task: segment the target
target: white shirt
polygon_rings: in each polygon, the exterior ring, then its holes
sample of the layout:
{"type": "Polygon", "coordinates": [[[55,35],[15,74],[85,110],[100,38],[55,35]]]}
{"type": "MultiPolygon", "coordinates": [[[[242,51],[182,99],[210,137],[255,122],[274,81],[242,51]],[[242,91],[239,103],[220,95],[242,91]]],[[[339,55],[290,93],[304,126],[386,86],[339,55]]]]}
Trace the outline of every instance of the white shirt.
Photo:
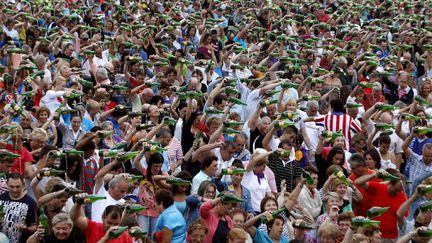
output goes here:
{"type": "Polygon", "coordinates": [[[51,114],[53,114],[60,105],[61,104],[57,99],[58,97],[62,97],[63,96],[65,92],[64,91],[60,91],[48,90],[46,94],[41,98],[41,106],[45,106],[49,109],[51,114]]]}
{"type": "Polygon", "coordinates": [[[264,179],[261,179],[259,184],[258,182],[258,178],[254,173],[253,171],[249,171],[251,172],[246,172],[243,177],[241,184],[243,186],[249,190],[251,194],[251,201],[253,210],[259,212],[261,211],[260,206],[261,201],[266,195],[266,193],[271,191],[269,184],[266,177],[264,175],[264,179]]]}
{"type": "MultiPolygon", "coordinates": [[[[220,148],[216,148],[214,154],[215,152],[215,155],[218,159],[217,163],[218,169],[218,173],[220,173],[222,169],[226,169],[230,167],[232,164],[234,160],[234,158],[231,158],[231,159],[227,161],[223,160],[223,159],[220,152],[220,148]]],[[[228,175],[223,175],[221,179],[222,182],[231,182],[231,177],[228,175]]]]}
{"type": "Polygon", "coordinates": [[[212,178],[204,173],[203,171],[200,171],[193,179],[192,183],[191,194],[197,194],[198,189],[202,182],[207,180],[211,180],[212,178]]]}
{"type": "Polygon", "coordinates": [[[125,199],[116,200],[113,198],[111,196],[106,190],[104,186],[101,186],[99,190],[97,191],[95,195],[98,196],[106,196],[106,200],[99,200],[95,202],[91,205],[92,207],[91,217],[93,221],[97,222],[102,223],[102,215],[106,207],[112,205],[120,205],[125,203],[125,199]]]}
{"type": "Polygon", "coordinates": [[[19,39],[19,35],[17,31],[14,29],[13,29],[9,31],[7,27],[5,26],[3,26],[3,32],[7,34],[6,35],[12,38],[13,39],[19,39]]]}

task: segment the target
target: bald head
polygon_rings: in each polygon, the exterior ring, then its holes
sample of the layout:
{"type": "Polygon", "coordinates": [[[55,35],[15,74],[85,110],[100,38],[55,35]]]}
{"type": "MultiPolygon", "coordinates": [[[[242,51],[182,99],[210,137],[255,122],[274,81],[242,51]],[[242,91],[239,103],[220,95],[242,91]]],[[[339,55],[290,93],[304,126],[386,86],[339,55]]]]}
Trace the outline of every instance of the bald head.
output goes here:
{"type": "Polygon", "coordinates": [[[146,104],[147,103],[148,103],[154,95],[154,94],[153,90],[149,88],[145,88],[142,93],[142,96],[146,104]]]}
{"type": "Polygon", "coordinates": [[[392,122],[392,116],[387,112],[385,112],[381,114],[380,118],[381,122],[391,124],[392,122]]]}

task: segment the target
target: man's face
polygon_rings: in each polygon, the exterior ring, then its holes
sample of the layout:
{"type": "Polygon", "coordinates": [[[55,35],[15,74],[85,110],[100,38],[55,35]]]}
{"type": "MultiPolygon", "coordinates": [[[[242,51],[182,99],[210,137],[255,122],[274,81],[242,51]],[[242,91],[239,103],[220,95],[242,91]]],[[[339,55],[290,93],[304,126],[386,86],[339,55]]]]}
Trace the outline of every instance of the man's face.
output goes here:
{"type": "Polygon", "coordinates": [[[222,159],[224,159],[226,161],[230,160],[233,156],[235,152],[235,147],[231,146],[226,146],[228,147],[221,150],[221,155],[222,159]]]}
{"type": "Polygon", "coordinates": [[[215,160],[213,161],[212,161],[211,165],[206,169],[208,174],[212,176],[214,176],[217,170],[217,161],[215,160]]]}
{"type": "Polygon", "coordinates": [[[309,108],[307,111],[307,115],[310,117],[315,117],[317,115],[318,111],[318,107],[311,107],[313,108],[309,108]]]}
{"type": "Polygon", "coordinates": [[[432,149],[424,149],[423,154],[423,162],[427,165],[429,165],[432,161],[432,149]]]}
{"type": "Polygon", "coordinates": [[[104,226],[105,231],[109,229],[111,227],[120,225],[121,219],[120,215],[116,215],[119,217],[113,217],[112,215],[108,215],[106,218],[102,218],[102,222],[104,226]]]}
{"type": "Polygon", "coordinates": [[[56,238],[56,239],[61,240],[67,240],[72,230],[72,226],[66,223],[57,223],[53,228],[53,232],[56,238]]]}
{"type": "Polygon", "coordinates": [[[115,200],[119,200],[127,195],[128,186],[127,182],[121,182],[116,186],[115,186],[112,188],[110,188],[110,194],[115,200]]]}
{"type": "Polygon", "coordinates": [[[6,159],[1,159],[0,164],[0,173],[8,173],[10,170],[14,162],[12,161],[14,160],[6,159]]]}
{"type": "Polygon", "coordinates": [[[245,143],[245,139],[243,137],[239,137],[235,142],[236,143],[235,152],[237,153],[241,153],[243,151],[245,143]]]}
{"type": "Polygon", "coordinates": [[[395,196],[399,194],[399,193],[404,191],[403,188],[403,186],[401,182],[400,181],[394,184],[395,185],[390,184],[389,187],[389,194],[394,197],[395,196]]]}
{"type": "Polygon", "coordinates": [[[23,192],[24,186],[23,181],[20,179],[9,179],[7,183],[9,193],[12,198],[19,198],[23,192]]]}

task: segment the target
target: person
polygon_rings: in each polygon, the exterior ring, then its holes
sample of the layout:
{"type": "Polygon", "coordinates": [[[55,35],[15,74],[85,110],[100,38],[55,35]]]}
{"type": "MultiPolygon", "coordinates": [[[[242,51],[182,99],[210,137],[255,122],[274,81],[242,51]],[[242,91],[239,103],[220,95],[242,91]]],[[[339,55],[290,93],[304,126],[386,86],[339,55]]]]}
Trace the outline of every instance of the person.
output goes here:
{"type": "Polygon", "coordinates": [[[382,215],[376,218],[377,220],[381,220],[380,230],[383,234],[383,239],[394,240],[398,237],[397,224],[397,217],[396,213],[399,208],[407,198],[404,189],[405,178],[401,173],[396,170],[389,169],[386,171],[381,170],[372,174],[367,174],[360,177],[355,181],[355,184],[364,188],[372,196],[370,206],[385,207],[390,207],[390,210],[386,212],[382,215]],[[393,180],[388,184],[383,184],[371,181],[370,180],[379,176],[379,175],[388,176],[389,174],[399,179],[400,180],[393,180]]]}
{"type": "Polygon", "coordinates": [[[160,214],[157,220],[155,227],[154,237],[157,241],[164,242],[182,243],[185,241],[187,228],[185,219],[174,204],[174,198],[171,192],[164,190],[160,190],[155,196],[156,204],[160,214]]]}
{"type": "Polygon", "coordinates": [[[210,181],[203,181],[200,185],[198,189],[198,191],[196,195],[189,195],[186,199],[187,207],[185,215],[186,220],[188,225],[189,225],[194,221],[199,218],[199,209],[202,204],[203,203],[207,201],[215,199],[217,190],[216,186],[217,185],[210,181]]]}
{"type": "Polygon", "coordinates": [[[326,222],[319,227],[318,230],[317,234],[319,242],[325,243],[329,243],[336,242],[339,232],[336,225],[330,222],[326,222]]]}
{"type": "Polygon", "coordinates": [[[203,168],[194,178],[193,176],[191,194],[197,194],[198,189],[203,181],[212,181],[217,171],[217,157],[215,156],[210,156],[203,160],[202,167],[203,168]]]}
{"type": "Polygon", "coordinates": [[[36,203],[24,190],[25,186],[23,177],[16,173],[10,173],[7,177],[7,181],[8,191],[1,194],[0,197],[0,204],[3,208],[4,216],[0,226],[0,231],[6,235],[11,243],[25,242],[29,236],[36,231],[36,203]]]}
{"type": "Polygon", "coordinates": [[[202,219],[197,219],[190,223],[187,230],[187,243],[200,243],[204,242],[204,240],[209,231],[202,219]]]}
{"type": "Polygon", "coordinates": [[[51,221],[53,233],[52,235],[47,235],[44,228],[40,224],[37,230],[27,241],[27,243],[52,242],[68,243],[79,242],[83,242],[72,235],[73,223],[71,219],[67,213],[61,213],[54,216],[51,221]]]}
{"type": "Polygon", "coordinates": [[[274,242],[288,243],[289,241],[287,237],[282,235],[282,229],[284,224],[284,220],[281,216],[277,215],[276,217],[272,217],[271,212],[265,212],[258,215],[249,220],[245,223],[245,227],[246,227],[254,242],[263,242],[267,243],[274,242]],[[268,221],[267,226],[268,230],[268,234],[266,234],[262,231],[253,227],[254,223],[263,218],[269,218],[273,220],[268,221]]]}
{"type": "Polygon", "coordinates": [[[322,200],[321,200],[319,191],[317,189],[318,175],[318,171],[315,167],[311,166],[309,166],[304,168],[304,170],[310,174],[312,179],[313,179],[313,183],[311,184],[307,183],[302,189],[299,195],[298,200],[299,206],[306,208],[310,213],[314,220],[316,220],[320,214],[322,205],[322,200]]]}
{"type": "MultiPolygon", "coordinates": [[[[71,210],[70,216],[73,222],[76,227],[84,232],[85,238],[87,243],[95,243],[100,241],[105,242],[109,236],[109,232],[115,231],[118,227],[121,221],[122,210],[119,206],[113,205],[107,206],[104,210],[102,214],[102,222],[95,222],[86,218],[82,213],[83,207],[84,199],[87,195],[86,193],[75,195],[76,200],[71,210]]],[[[127,243],[132,243],[132,238],[126,233],[128,232],[123,232],[119,237],[110,241],[110,242],[127,243]]]]}

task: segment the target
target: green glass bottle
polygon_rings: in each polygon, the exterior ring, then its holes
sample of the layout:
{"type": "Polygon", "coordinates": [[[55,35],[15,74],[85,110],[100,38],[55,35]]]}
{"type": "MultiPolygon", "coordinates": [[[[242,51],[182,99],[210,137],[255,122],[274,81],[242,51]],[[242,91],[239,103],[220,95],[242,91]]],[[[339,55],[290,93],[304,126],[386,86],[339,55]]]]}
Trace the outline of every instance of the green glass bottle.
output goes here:
{"type": "Polygon", "coordinates": [[[243,106],[247,106],[248,105],[239,99],[232,97],[231,97],[227,100],[230,102],[234,104],[235,104],[243,106]]]}
{"type": "Polygon", "coordinates": [[[105,200],[106,198],[106,196],[86,195],[88,196],[82,197],[78,197],[76,198],[76,202],[80,204],[90,204],[95,202],[99,200],[105,200]]]}
{"type": "Polygon", "coordinates": [[[416,97],[415,95],[415,100],[419,102],[421,105],[429,107],[430,106],[432,105],[424,98],[418,95],[416,97]]]}
{"type": "Polygon", "coordinates": [[[283,82],[280,84],[282,89],[286,89],[290,88],[297,89],[299,88],[300,84],[295,83],[287,81],[285,82],[283,82]]]}
{"type": "Polygon", "coordinates": [[[430,229],[419,229],[417,232],[417,233],[419,237],[428,238],[432,238],[432,230],[430,229]]]}
{"type": "Polygon", "coordinates": [[[65,154],[67,153],[60,152],[62,151],[54,150],[52,152],[51,150],[48,154],[48,157],[51,158],[61,158],[67,155],[65,154]]]}
{"type": "Polygon", "coordinates": [[[350,184],[349,180],[347,178],[343,172],[336,168],[337,169],[333,172],[333,176],[334,175],[340,180],[347,186],[351,185],[350,184]]]}
{"type": "Polygon", "coordinates": [[[365,227],[378,226],[380,225],[380,221],[372,220],[365,218],[359,218],[357,217],[352,219],[352,226],[357,227],[365,227]]]}
{"type": "Polygon", "coordinates": [[[410,114],[404,113],[403,115],[402,113],[400,117],[405,120],[411,120],[416,121],[421,120],[421,118],[417,116],[410,114]]]}
{"type": "Polygon", "coordinates": [[[132,229],[129,232],[129,234],[133,237],[137,238],[141,238],[147,235],[147,232],[145,232],[139,229],[134,229],[136,228],[132,229]]]}
{"type": "Polygon", "coordinates": [[[77,156],[84,155],[84,151],[82,151],[74,149],[69,149],[71,150],[64,150],[63,152],[67,154],[68,155],[77,156]]]}
{"type": "Polygon", "coordinates": [[[44,170],[39,172],[39,174],[41,177],[45,176],[50,177],[57,176],[65,174],[65,171],[64,170],[48,169],[49,170],[44,170]]]}
{"type": "Polygon", "coordinates": [[[118,161],[125,162],[130,160],[136,157],[140,152],[139,151],[135,151],[133,152],[125,152],[121,154],[118,154],[117,159],[118,161]]]}
{"type": "Polygon", "coordinates": [[[237,168],[235,169],[222,169],[221,171],[223,175],[234,175],[243,174],[247,171],[245,169],[241,168],[237,168]]]}
{"type": "Polygon", "coordinates": [[[109,239],[115,239],[119,237],[127,230],[128,230],[128,226],[119,226],[117,230],[109,232],[109,239]]]}
{"type": "Polygon", "coordinates": [[[116,144],[110,149],[119,150],[123,149],[127,147],[127,143],[124,141],[121,142],[116,144]]]}
{"type": "Polygon", "coordinates": [[[375,218],[380,216],[386,212],[391,208],[389,207],[373,207],[367,210],[367,217],[370,219],[375,218]]]}
{"type": "Polygon", "coordinates": [[[376,123],[375,126],[375,128],[379,130],[394,129],[394,125],[393,124],[381,123],[376,123]]]}
{"type": "Polygon", "coordinates": [[[231,64],[230,68],[233,70],[241,70],[245,68],[241,65],[239,64],[231,64]]]}
{"type": "Polygon", "coordinates": [[[379,110],[388,111],[392,111],[399,110],[400,108],[396,106],[387,104],[379,104],[381,105],[376,105],[375,108],[379,110]]]}
{"type": "Polygon", "coordinates": [[[143,206],[139,204],[128,204],[130,205],[126,205],[126,212],[130,214],[133,213],[138,213],[142,211],[146,210],[146,207],[143,206]]]}
{"type": "Polygon", "coordinates": [[[193,98],[191,99],[195,98],[202,97],[204,94],[200,91],[186,91],[186,96],[189,98],[193,98]]]}
{"type": "Polygon", "coordinates": [[[44,228],[45,232],[48,232],[49,228],[49,221],[47,215],[46,216],[45,211],[43,207],[41,207],[40,210],[41,213],[39,217],[39,224],[44,228]]]}
{"type": "Polygon", "coordinates": [[[432,128],[426,127],[415,127],[413,131],[415,132],[413,133],[420,135],[424,135],[432,132],[432,128]]]}
{"type": "Polygon", "coordinates": [[[159,152],[163,152],[168,150],[164,148],[157,146],[153,145],[151,146],[147,146],[143,149],[147,152],[154,153],[159,152]]]}
{"type": "Polygon", "coordinates": [[[315,100],[319,100],[320,98],[319,96],[309,95],[305,95],[301,98],[305,101],[315,100]]]}
{"type": "Polygon", "coordinates": [[[269,90],[265,92],[263,96],[266,97],[272,97],[277,94],[281,92],[281,90],[277,90],[276,89],[272,90],[269,90]]]}
{"type": "Polygon", "coordinates": [[[10,105],[10,107],[12,111],[16,116],[20,116],[22,117],[26,116],[24,114],[24,110],[15,103],[13,101],[10,105]]]}
{"type": "Polygon", "coordinates": [[[56,112],[60,114],[71,114],[76,112],[78,111],[74,109],[70,109],[64,105],[60,105],[59,108],[57,108],[56,112]]]}
{"type": "Polygon", "coordinates": [[[362,104],[352,103],[348,103],[346,104],[347,108],[352,108],[350,109],[356,108],[360,108],[364,106],[362,104]]]}
{"type": "Polygon", "coordinates": [[[326,139],[334,140],[335,138],[340,137],[344,137],[344,136],[341,130],[336,132],[332,131],[323,131],[321,135],[322,136],[326,139]]]}
{"type": "Polygon", "coordinates": [[[199,130],[195,135],[194,144],[195,142],[198,149],[200,146],[202,134],[199,130]]]}
{"type": "Polygon", "coordinates": [[[81,79],[77,81],[83,86],[86,87],[91,87],[93,86],[93,82],[85,80],[86,79],[81,79]]]}
{"type": "Polygon", "coordinates": [[[307,170],[306,172],[303,168],[299,169],[301,170],[301,176],[305,179],[306,179],[307,184],[312,185],[314,184],[314,181],[311,175],[307,170]]]}
{"type": "Polygon", "coordinates": [[[9,152],[6,152],[0,151],[0,158],[14,159],[19,158],[22,156],[20,155],[9,152]]]}
{"type": "Polygon", "coordinates": [[[4,206],[2,203],[0,206],[0,222],[3,222],[5,214],[4,210],[4,206]]]}
{"type": "Polygon", "coordinates": [[[274,155],[278,157],[289,157],[291,152],[290,150],[278,150],[280,149],[276,150],[273,152],[273,156],[274,155]]]}
{"type": "Polygon", "coordinates": [[[152,124],[144,124],[146,123],[138,125],[137,124],[136,129],[137,131],[141,131],[148,130],[148,129],[153,127],[156,125],[152,124]]]}
{"type": "Polygon", "coordinates": [[[227,127],[236,127],[244,125],[244,123],[242,122],[238,122],[234,120],[228,120],[224,121],[224,126],[227,127]]]}
{"type": "Polygon", "coordinates": [[[221,200],[222,202],[227,203],[240,203],[244,201],[244,200],[233,195],[229,194],[222,194],[221,196],[220,194],[221,200]]]}
{"type": "Polygon", "coordinates": [[[280,115],[281,119],[286,119],[293,120],[297,118],[298,116],[299,118],[299,113],[297,112],[285,112],[287,111],[283,112],[280,115]]]}
{"type": "Polygon", "coordinates": [[[237,89],[236,88],[231,86],[227,86],[226,88],[225,86],[225,92],[226,94],[230,94],[239,95],[241,92],[237,89]]]}
{"type": "Polygon", "coordinates": [[[362,82],[360,82],[359,85],[361,88],[372,88],[376,85],[374,83],[362,82]]]}
{"type": "Polygon", "coordinates": [[[77,92],[72,91],[71,93],[63,95],[64,98],[67,99],[72,99],[81,97],[81,94],[77,92]]]}
{"type": "Polygon", "coordinates": [[[4,124],[6,125],[2,125],[0,128],[0,134],[12,134],[17,128],[18,127],[14,125],[4,124]]]}
{"type": "Polygon", "coordinates": [[[129,179],[127,180],[130,182],[140,181],[144,180],[144,176],[138,175],[130,175],[129,179]]]}
{"type": "Polygon", "coordinates": [[[163,118],[163,123],[166,125],[172,126],[176,124],[177,120],[174,119],[174,118],[167,116],[163,118]]]}
{"type": "Polygon", "coordinates": [[[282,120],[278,121],[275,125],[275,126],[277,129],[290,127],[291,126],[295,126],[295,123],[288,120],[282,120]]]}
{"type": "Polygon", "coordinates": [[[260,220],[262,224],[266,224],[271,221],[275,219],[278,215],[285,211],[285,210],[284,206],[283,208],[277,210],[271,213],[271,218],[265,217],[264,216],[260,218],[260,220]]]}
{"type": "Polygon", "coordinates": [[[431,193],[432,193],[432,185],[426,185],[428,186],[421,187],[419,188],[419,192],[423,195],[425,195],[431,193]]]}
{"type": "Polygon", "coordinates": [[[420,210],[422,211],[426,211],[432,209],[432,200],[430,201],[424,202],[419,205],[420,210]]]}
{"type": "Polygon", "coordinates": [[[224,134],[234,135],[236,134],[240,134],[241,132],[237,130],[230,128],[224,128],[223,131],[224,134]]]}
{"type": "Polygon", "coordinates": [[[35,97],[37,94],[37,92],[35,91],[27,91],[29,92],[25,92],[21,93],[21,96],[31,98],[35,97]]]}
{"type": "Polygon", "coordinates": [[[209,114],[224,114],[225,112],[223,110],[219,110],[213,107],[208,107],[209,108],[205,109],[205,112],[209,114]]]}
{"type": "Polygon", "coordinates": [[[98,153],[100,157],[109,158],[110,158],[114,157],[118,155],[120,151],[118,150],[106,149],[102,149],[101,151],[100,149],[98,153]]]}
{"type": "Polygon", "coordinates": [[[169,184],[179,186],[190,186],[191,184],[191,182],[189,181],[178,178],[174,178],[176,179],[167,180],[165,181],[169,184]]]}
{"type": "Polygon", "coordinates": [[[274,99],[270,100],[266,99],[267,100],[262,100],[260,103],[260,107],[265,107],[273,104],[277,104],[278,102],[278,100],[274,99]]]}
{"type": "Polygon", "coordinates": [[[82,51],[82,54],[85,55],[93,55],[96,53],[94,51],[90,50],[86,50],[82,51]]]}
{"type": "Polygon", "coordinates": [[[383,180],[384,181],[399,181],[400,179],[399,177],[389,174],[388,175],[384,175],[380,173],[378,174],[378,178],[383,180]]]}

